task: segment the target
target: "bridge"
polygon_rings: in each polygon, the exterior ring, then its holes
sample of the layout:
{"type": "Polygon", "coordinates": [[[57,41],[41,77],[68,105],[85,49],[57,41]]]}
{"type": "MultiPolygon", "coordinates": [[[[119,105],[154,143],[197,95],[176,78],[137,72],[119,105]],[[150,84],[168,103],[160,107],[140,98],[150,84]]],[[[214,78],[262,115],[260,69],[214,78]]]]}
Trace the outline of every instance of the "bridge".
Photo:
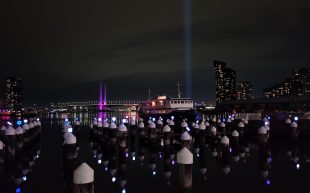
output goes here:
{"type": "MultiPolygon", "coordinates": [[[[62,102],[56,103],[51,105],[51,109],[54,110],[70,110],[68,111],[75,110],[99,110],[100,104],[101,104],[100,101],[73,101],[71,102],[62,102]]],[[[113,100],[109,101],[106,101],[103,105],[102,103],[103,108],[101,109],[106,110],[124,109],[128,109],[135,110],[142,101],[136,100],[113,100]]]]}

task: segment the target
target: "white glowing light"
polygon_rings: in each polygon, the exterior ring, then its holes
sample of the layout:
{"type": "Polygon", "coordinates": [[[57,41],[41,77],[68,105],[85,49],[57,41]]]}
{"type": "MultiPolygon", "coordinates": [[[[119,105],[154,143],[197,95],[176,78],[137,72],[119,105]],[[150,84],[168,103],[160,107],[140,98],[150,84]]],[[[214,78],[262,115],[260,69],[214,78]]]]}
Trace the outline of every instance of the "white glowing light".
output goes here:
{"type": "Polygon", "coordinates": [[[101,164],[102,162],[102,160],[100,158],[98,161],[98,164],[101,164]]]}
{"type": "Polygon", "coordinates": [[[174,120],[174,116],[171,116],[171,120],[174,120]]]}
{"type": "Polygon", "coordinates": [[[114,177],[112,177],[112,182],[115,182],[116,180],[116,178],[114,177]]]}
{"type": "Polygon", "coordinates": [[[127,159],[129,155],[129,154],[127,152],[125,155],[127,159]]]}
{"type": "Polygon", "coordinates": [[[37,117],[37,121],[40,121],[39,117],[38,119],[37,117]]]}
{"type": "Polygon", "coordinates": [[[12,123],[8,122],[6,123],[11,126],[12,126],[12,123]]]}
{"type": "Polygon", "coordinates": [[[175,161],[173,159],[172,161],[172,165],[175,165],[175,161]]]}
{"type": "Polygon", "coordinates": [[[122,193],[126,193],[126,189],[124,188],[122,191],[122,193]]]}
{"type": "Polygon", "coordinates": [[[112,117],[112,121],[115,122],[116,121],[116,117],[112,117]]]}
{"type": "Polygon", "coordinates": [[[27,176],[24,176],[22,177],[23,181],[27,181],[27,176]]]}
{"type": "Polygon", "coordinates": [[[68,118],[67,119],[66,117],[65,122],[68,122],[68,118]]]}
{"type": "Polygon", "coordinates": [[[153,171],[152,174],[154,177],[156,175],[156,171],[153,171]]]}
{"type": "Polygon", "coordinates": [[[185,130],[190,131],[190,128],[188,127],[185,128],[187,129],[185,130]]]}
{"type": "Polygon", "coordinates": [[[98,118],[98,121],[101,122],[102,120],[102,118],[98,118]]]}
{"type": "Polygon", "coordinates": [[[28,121],[26,118],[24,121],[25,124],[29,122],[28,121]]]}
{"type": "Polygon", "coordinates": [[[298,117],[294,117],[294,120],[297,121],[300,119],[298,117]]]}
{"type": "Polygon", "coordinates": [[[300,169],[300,164],[296,164],[296,169],[300,169]]]}
{"type": "Polygon", "coordinates": [[[136,157],[135,159],[135,155],[134,157],[133,155],[132,160],[135,161],[136,157]]]}
{"type": "Polygon", "coordinates": [[[155,118],[152,118],[153,123],[155,120],[155,118]]]}
{"type": "Polygon", "coordinates": [[[268,124],[268,122],[265,122],[266,127],[268,124]]]}
{"type": "Polygon", "coordinates": [[[73,128],[68,128],[68,132],[72,133],[73,132],[73,128]]]}

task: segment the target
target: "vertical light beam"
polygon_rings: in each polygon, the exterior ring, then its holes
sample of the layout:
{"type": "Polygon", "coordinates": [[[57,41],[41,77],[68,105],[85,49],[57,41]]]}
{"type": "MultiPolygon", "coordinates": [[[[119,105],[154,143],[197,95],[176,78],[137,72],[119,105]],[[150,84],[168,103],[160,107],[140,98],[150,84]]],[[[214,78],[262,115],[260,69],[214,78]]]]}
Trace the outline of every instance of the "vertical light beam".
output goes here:
{"type": "Polygon", "coordinates": [[[102,118],[102,111],[103,107],[102,98],[102,81],[100,81],[100,85],[99,96],[99,118],[103,119],[102,118]]]}
{"type": "Polygon", "coordinates": [[[184,26],[184,63],[185,83],[185,93],[186,97],[192,97],[192,78],[191,59],[191,39],[192,35],[191,28],[191,0],[183,0],[183,6],[184,26]]]}

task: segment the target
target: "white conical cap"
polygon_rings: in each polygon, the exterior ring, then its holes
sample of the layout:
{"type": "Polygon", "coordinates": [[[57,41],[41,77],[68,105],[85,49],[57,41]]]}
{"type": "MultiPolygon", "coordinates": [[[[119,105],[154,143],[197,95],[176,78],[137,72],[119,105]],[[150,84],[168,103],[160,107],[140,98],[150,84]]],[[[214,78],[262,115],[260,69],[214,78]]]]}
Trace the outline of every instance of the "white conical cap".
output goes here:
{"type": "Polygon", "coordinates": [[[10,135],[15,135],[16,133],[15,129],[11,126],[10,126],[6,129],[5,134],[5,135],[12,136],[10,135]]]}
{"type": "Polygon", "coordinates": [[[22,127],[24,131],[30,130],[29,129],[29,125],[27,123],[22,126],[22,127]]]}
{"type": "Polygon", "coordinates": [[[4,144],[0,139],[0,150],[3,150],[4,148],[4,144]]]}
{"type": "Polygon", "coordinates": [[[147,123],[149,124],[153,122],[150,118],[147,123]]]}
{"type": "Polygon", "coordinates": [[[138,124],[138,128],[144,128],[145,127],[143,122],[141,122],[138,124]]]}
{"type": "Polygon", "coordinates": [[[224,128],[226,126],[224,122],[221,122],[220,125],[221,128],[224,128]]]}
{"type": "Polygon", "coordinates": [[[264,117],[263,120],[263,122],[268,122],[269,121],[268,118],[264,117]]]}
{"type": "Polygon", "coordinates": [[[163,132],[170,132],[171,130],[170,126],[169,125],[165,125],[163,128],[163,132]]]}
{"type": "Polygon", "coordinates": [[[119,125],[118,130],[121,132],[127,132],[128,130],[126,126],[122,123],[122,124],[119,125]]]}
{"type": "Polygon", "coordinates": [[[131,124],[132,125],[136,125],[136,120],[135,119],[131,119],[130,125],[131,124]]]}
{"type": "Polygon", "coordinates": [[[90,166],[85,163],[83,163],[74,171],[73,176],[73,183],[76,184],[87,184],[93,182],[94,182],[94,171],[90,166]]]}
{"type": "Polygon", "coordinates": [[[221,139],[221,143],[225,145],[229,145],[229,138],[227,136],[223,136],[221,139]]]}
{"type": "Polygon", "coordinates": [[[116,129],[117,127],[118,126],[114,123],[116,122],[112,122],[110,125],[110,129],[116,129]]]}
{"type": "Polygon", "coordinates": [[[149,125],[149,128],[154,129],[156,128],[156,124],[153,122],[152,121],[149,125]]]}
{"type": "Polygon", "coordinates": [[[157,121],[158,126],[159,125],[163,125],[163,123],[161,119],[160,119],[158,120],[157,121]]]}
{"type": "Polygon", "coordinates": [[[191,137],[187,131],[184,131],[181,136],[181,140],[187,141],[191,140],[191,137]]]}
{"type": "Polygon", "coordinates": [[[293,128],[297,128],[298,126],[298,125],[294,120],[291,124],[292,129],[293,128]]]}
{"type": "Polygon", "coordinates": [[[3,124],[1,127],[1,131],[5,131],[6,129],[6,128],[3,124]]]}
{"type": "Polygon", "coordinates": [[[181,123],[181,127],[184,128],[188,127],[188,125],[186,121],[184,121],[181,123]]]}
{"type": "Polygon", "coordinates": [[[270,130],[270,127],[267,125],[263,126],[267,129],[265,130],[268,131],[270,130]]]}
{"type": "Polygon", "coordinates": [[[238,131],[234,130],[232,133],[232,136],[235,137],[239,137],[239,135],[238,131]]]}
{"type": "Polygon", "coordinates": [[[37,121],[37,125],[40,126],[41,126],[41,122],[39,121],[37,121]]]}
{"type": "Polygon", "coordinates": [[[98,123],[99,122],[95,119],[93,122],[93,125],[97,125],[98,123]]]}
{"type": "Polygon", "coordinates": [[[64,140],[65,139],[69,136],[70,132],[65,132],[63,135],[64,140]]]}
{"type": "Polygon", "coordinates": [[[288,117],[285,121],[286,124],[291,124],[291,119],[289,118],[288,117]]]}
{"type": "Polygon", "coordinates": [[[103,126],[102,122],[100,120],[97,125],[97,127],[102,128],[103,126]]]}
{"type": "Polygon", "coordinates": [[[16,135],[20,135],[24,133],[24,130],[19,126],[20,127],[16,128],[15,133],[16,131],[16,135]]]}
{"type": "Polygon", "coordinates": [[[239,122],[238,125],[239,128],[244,128],[245,126],[243,122],[239,122]]]}
{"type": "Polygon", "coordinates": [[[258,134],[267,134],[267,131],[265,127],[263,126],[258,129],[258,134]]]}
{"type": "Polygon", "coordinates": [[[33,122],[31,122],[28,124],[30,129],[34,128],[34,126],[33,122]]]}
{"type": "Polygon", "coordinates": [[[221,120],[219,119],[216,121],[219,123],[221,123],[221,120]]]}
{"type": "Polygon", "coordinates": [[[200,131],[201,130],[205,130],[206,128],[204,121],[203,120],[199,126],[200,131]]]}
{"type": "Polygon", "coordinates": [[[231,118],[228,118],[226,122],[229,123],[231,123],[232,122],[231,118]]]}
{"type": "Polygon", "coordinates": [[[214,133],[218,132],[217,131],[216,127],[214,126],[211,127],[211,132],[214,133]]]}
{"type": "Polygon", "coordinates": [[[212,122],[216,122],[216,118],[214,116],[212,119],[212,122]]]}
{"type": "Polygon", "coordinates": [[[175,124],[173,120],[172,120],[168,122],[169,126],[174,126],[175,124]]]}
{"type": "Polygon", "coordinates": [[[195,129],[199,129],[199,125],[196,123],[194,127],[195,129]]]}
{"type": "Polygon", "coordinates": [[[248,120],[247,117],[244,121],[244,124],[248,124],[248,120]]]}
{"type": "Polygon", "coordinates": [[[37,121],[33,121],[34,128],[36,125],[37,127],[37,121]]]}
{"type": "Polygon", "coordinates": [[[193,164],[193,154],[185,147],[181,149],[177,154],[177,163],[180,164],[193,164]]]}
{"type": "Polygon", "coordinates": [[[205,124],[205,126],[209,127],[210,125],[208,121],[206,121],[205,124]]]}
{"type": "Polygon", "coordinates": [[[103,122],[103,127],[105,128],[109,128],[109,123],[106,121],[103,122]]]}
{"type": "Polygon", "coordinates": [[[76,137],[71,133],[69,133],[65,139],[65,144],[69,145],[72,144],[76,144],[76,137]]]}

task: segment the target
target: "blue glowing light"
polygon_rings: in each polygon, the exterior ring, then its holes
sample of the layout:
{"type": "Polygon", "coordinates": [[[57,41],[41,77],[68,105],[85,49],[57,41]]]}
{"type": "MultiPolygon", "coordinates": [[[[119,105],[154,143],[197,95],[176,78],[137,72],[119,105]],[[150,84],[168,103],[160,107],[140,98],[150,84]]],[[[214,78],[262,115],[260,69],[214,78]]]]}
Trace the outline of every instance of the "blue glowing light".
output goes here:
{"type": "Polygon", "coordinates": [[[19,187],[16,188],[16,193],[20,193],[21,192],[21,188],[19,187]]]}
{"type": "Polygon", "coordinates": [[[17,123],[17,125],[21,125],[22,123],[22,121],[18,120],[17,123]]]}
{"type": "Polygon", "coordinates": [[[266,181],[266,185],[270,185],[271,183],[271,182],[268,178],[266,181]]]}
{"type": "Polygon", "coordinates": [[[129,156],[128,152],[127,154],[126,152],[125,157],[128,158],[129,156]]]}
{"type": "Polygon", "coordinates": [[[68,118],[67,119],[66,117],[65,122],[68,122],[68,118]]]}

